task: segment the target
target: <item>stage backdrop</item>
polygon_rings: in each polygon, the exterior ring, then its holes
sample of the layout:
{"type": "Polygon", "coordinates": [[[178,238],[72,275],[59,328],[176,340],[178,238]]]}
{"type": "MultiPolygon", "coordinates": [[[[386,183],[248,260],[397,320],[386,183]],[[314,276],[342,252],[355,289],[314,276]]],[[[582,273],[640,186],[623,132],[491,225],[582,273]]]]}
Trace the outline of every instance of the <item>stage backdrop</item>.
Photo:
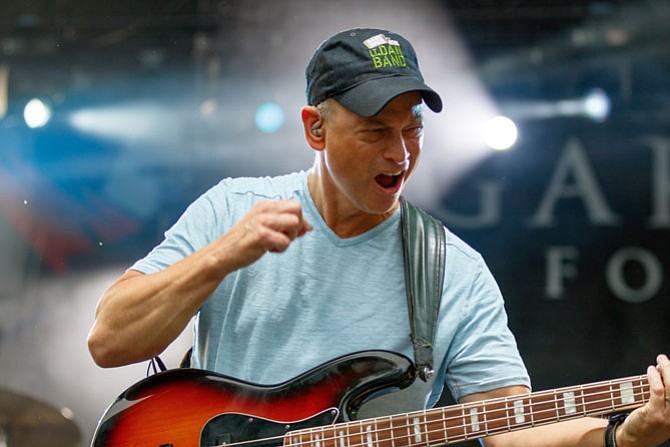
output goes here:
{"type": "Polygon", "coordinates": [[[498,280],[505,297],[511,325],[533,377],[535,388],[540,389],[644,373],[647,364],[655,364],[655,354],[670,351],[670,304],[669,295],[670,227],[670,136],[665,128],[644,123],[614,121],[598,125],[582,121],[553,120],[531,126],[513,151],[499,153],[485,161],[450,191],[432,211],[454,232],[480,251],[498,280]]]}

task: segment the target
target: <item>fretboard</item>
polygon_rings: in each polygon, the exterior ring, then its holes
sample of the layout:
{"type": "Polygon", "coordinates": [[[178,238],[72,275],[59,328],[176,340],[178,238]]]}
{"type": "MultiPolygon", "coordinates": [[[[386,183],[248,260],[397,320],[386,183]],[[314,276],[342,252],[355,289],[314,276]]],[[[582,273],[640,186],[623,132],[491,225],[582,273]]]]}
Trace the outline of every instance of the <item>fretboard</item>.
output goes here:
{"type": "Polygon", "coordinates": [[[600,416],[636,408],[647,402],[649,398],[648,383],[645,375],[583,385],[456,405],[409,413],[298,430],[287,433],[284,438],[284,445],[294,447],[404,447],[444,445],[537,426],[545,425],[586,416],[600,416]]]}

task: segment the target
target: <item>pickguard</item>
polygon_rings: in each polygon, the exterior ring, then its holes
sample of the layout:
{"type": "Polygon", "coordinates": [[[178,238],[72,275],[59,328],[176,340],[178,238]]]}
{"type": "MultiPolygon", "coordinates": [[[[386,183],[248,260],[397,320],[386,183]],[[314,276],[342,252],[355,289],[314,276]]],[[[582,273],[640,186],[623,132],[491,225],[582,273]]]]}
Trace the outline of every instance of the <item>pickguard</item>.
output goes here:
{"type": "Polygon", "coordinates": [[[338,419],[339,411],[335,408],[325,410],[307,419],[288,423],[276,421],[244,414],[231,413],[218,415],[205,424],[201,434],[200,447],[210,447],[241,443],[246,447],[266,447],[282,445],[284,435],[289,431],[332,424],[338,419]]]}

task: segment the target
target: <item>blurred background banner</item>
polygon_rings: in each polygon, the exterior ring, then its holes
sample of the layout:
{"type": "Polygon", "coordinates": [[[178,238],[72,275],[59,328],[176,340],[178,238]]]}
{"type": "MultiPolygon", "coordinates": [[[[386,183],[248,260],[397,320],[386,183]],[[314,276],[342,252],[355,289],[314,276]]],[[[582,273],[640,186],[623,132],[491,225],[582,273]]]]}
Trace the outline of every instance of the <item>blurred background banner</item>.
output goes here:
{"type": "MultiPolygon", "coordinates": [[[[299,113],[305,102],[304,69],[316,45],[335,32],[357,26],[387,28],[404,35],[415,45],[426,81],[442,95],[446,109],[440,114],[427,113],[423,157],[406,194],[483,254],[505,294],[510,321],[537,390],[643,373],[659,352],[670,352],[670,232],[670,3],[662,0],[599,0],[337,1],[202,0],[86,2],[79,0],[4,0],[0,6],[0,393],[13,407],[19,401],[39,415],[41,431],[67,445],[88,445],[101,413],[122,390],[145,376],[147,364],[107,370],[95,367],[84,344],[100,293],[133,262],[161,240],[164,232],[192,200],[226,176],[274,175],[310,167],[313,155],[303,139],[299,113]]],[[[164,355],[169,367],[175,366],[191,341],[187,332],[164,355]]],[[[0,420],[0,446],[9,431],[7,418],[0,420]]]]}

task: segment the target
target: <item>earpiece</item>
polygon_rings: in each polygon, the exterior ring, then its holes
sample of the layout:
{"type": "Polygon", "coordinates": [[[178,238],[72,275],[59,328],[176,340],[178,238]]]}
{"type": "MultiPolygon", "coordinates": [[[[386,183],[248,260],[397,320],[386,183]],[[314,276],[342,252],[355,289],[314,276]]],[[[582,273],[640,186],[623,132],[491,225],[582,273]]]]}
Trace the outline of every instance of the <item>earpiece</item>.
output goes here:
{"type": "Polygon", "coordinates": [[[313,126],[311,128],[311,132],[314,136],[319,137],[322,135],[321,124],[322,123],[318,122],[313,126]]]}

